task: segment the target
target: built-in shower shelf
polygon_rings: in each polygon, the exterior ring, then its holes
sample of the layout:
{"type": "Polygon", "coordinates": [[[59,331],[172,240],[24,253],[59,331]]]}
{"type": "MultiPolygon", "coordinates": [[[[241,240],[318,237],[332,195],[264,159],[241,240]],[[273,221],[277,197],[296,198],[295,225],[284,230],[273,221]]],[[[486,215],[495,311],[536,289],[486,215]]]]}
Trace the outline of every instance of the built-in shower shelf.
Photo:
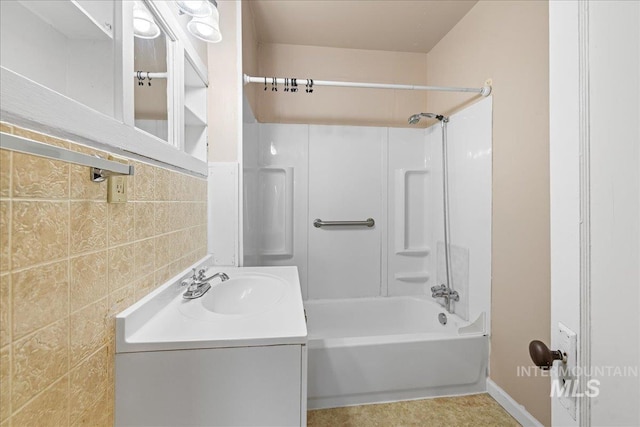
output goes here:
{"type": "Polygon", "coordinates": [[[261,205],[263,209],[260,219],[263,232],[261,238],[260,255],[264,257],[293,257],[293,167],[262,167],[257,170],[260,189],[261,205]]]}
{"type": "Polygon", "coordinates": [[[396,250],[395,254],[399,255],[414,256],[424,256],[428,255],[431,251],[431,249],[427,247],[422,247],[420,248],[413,248],[396,250]]]}
{"type": "Polygon", "coordinates": [[[412,272],[410,273],[397,273],[393,276],[396,280],[404,282],[425,282],[429,280],[429,275],[425,272],[412,272]]]}
{"type": "Polygon", "coordinates": [[[427,221],[428,213],[424,198],[428,187],[429,169],[395,169],[395,228],[394,232],[395,238],[395,253],[399,255],[420,256],[425,256],[429,254],[429,249],[427,245],[427,221]]]}

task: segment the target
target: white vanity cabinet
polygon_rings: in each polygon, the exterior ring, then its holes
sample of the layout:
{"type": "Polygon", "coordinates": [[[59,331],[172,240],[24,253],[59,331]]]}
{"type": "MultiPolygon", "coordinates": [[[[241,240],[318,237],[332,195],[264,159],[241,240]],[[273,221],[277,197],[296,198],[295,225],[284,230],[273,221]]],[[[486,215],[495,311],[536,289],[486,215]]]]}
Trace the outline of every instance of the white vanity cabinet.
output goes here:
{"type": "MultiPolygon", "coordinates": [[[[211,288],[202,296],[195,299],[183,299],[186,288],[179,285],[185,277],[191,276],[188,269],[116,316],[115,414],[116,426],[306,426],[307,386],[307,332],[297,267],[210,267],[207,274],[225,273],[229,278],[221,282],[211,282],[211,288]]],[[[198,267],[212,263],[209,255],[198,267]]]]}
{"type": "Polygon", "coordinates": [[[306,390],[306,345],[275,345],[268,346],[125,353],[116,355],[116,425],[124,426],[305,426],[306,390]]]}
{"type": "Polygon", "coordinates": [[[174,3],[161,0],[54,0],[1,0],[0,5],[0,106],[3,119],[18,125],[64,138],[72,137],[76,140],[115,153],[131,153],[203,175],[207,174],[207,72],[206,44],[190,35],[185,26],[185,16],[180,16],[174,3]],[[134,34],[134,18],[141,9],[161,31],[153,39],[134,34]]]}

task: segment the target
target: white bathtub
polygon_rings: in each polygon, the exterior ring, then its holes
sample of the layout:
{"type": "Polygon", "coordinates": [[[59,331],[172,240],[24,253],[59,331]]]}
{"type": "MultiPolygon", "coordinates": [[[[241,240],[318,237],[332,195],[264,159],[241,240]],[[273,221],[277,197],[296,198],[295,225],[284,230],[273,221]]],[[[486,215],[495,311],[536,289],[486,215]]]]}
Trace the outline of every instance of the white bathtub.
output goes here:
{"type": "Polygon", "coordinates": [[[484,330],[484,315],[472,324],[447,313],[447,324],[443,326],[438,320],[438,314],[445,311],[428,297],[388,297],[333,300],[314,300],[305,302],[308,324],[308,408],[312,409],[483,392],[486,388],[488,349],[488,338],[484,330]]]}

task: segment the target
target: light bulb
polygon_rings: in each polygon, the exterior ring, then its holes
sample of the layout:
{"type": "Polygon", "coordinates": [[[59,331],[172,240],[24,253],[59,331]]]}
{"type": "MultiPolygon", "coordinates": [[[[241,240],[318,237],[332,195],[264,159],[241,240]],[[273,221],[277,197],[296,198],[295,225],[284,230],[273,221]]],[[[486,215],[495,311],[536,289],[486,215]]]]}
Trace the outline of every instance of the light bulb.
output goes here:
{"type": "Polygon", "coordinates": [[[206,37],[210,36],[214,33],[214,29],[211,27],[205,24],[200,23],[196,23],[195,25],[197,32],[201,34],[206,37]]]}
{"type": "Polygon", "coordinates": [[[216,43],[222,41],[222,36],[219,27],[219,14],[217,13],[217,9],[213,8],[213,14],[205,18],[193,18],[187,25],[188,30],[196,37],[204,41],[211,43],[216,43]]]}
{"type": "Polygon", "coordinates": [[[133,10],[133,22],[134,36],[137,37],[147,39],[152,39],[158,37],[161,32],[152,15],[146,7],[139,2],[135,2],[133,10]]]}
{"type": "Polygon", "coordinates": [[[135,30],[140,33],[148,33],[151,28],[151,23],[143,19],[137,19],[135,17],[133,21],[135,30]]]}

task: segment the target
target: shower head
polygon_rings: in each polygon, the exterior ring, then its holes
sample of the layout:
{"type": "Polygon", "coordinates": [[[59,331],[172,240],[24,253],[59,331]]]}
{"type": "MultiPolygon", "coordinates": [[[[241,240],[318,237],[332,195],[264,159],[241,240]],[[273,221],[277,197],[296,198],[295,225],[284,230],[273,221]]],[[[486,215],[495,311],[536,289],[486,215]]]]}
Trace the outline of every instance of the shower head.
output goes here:
{"type": "Polygon", "coordinates": [[[441,121],[442,122],[448,122],[449,118],[445,116],[436,114],[434,113],[418,113],[413,115],[408,119],[408,123],[411,124],[415,124],[419,122],[422,116],[423,117],[430,118],[434,118],[441,121]]]}

